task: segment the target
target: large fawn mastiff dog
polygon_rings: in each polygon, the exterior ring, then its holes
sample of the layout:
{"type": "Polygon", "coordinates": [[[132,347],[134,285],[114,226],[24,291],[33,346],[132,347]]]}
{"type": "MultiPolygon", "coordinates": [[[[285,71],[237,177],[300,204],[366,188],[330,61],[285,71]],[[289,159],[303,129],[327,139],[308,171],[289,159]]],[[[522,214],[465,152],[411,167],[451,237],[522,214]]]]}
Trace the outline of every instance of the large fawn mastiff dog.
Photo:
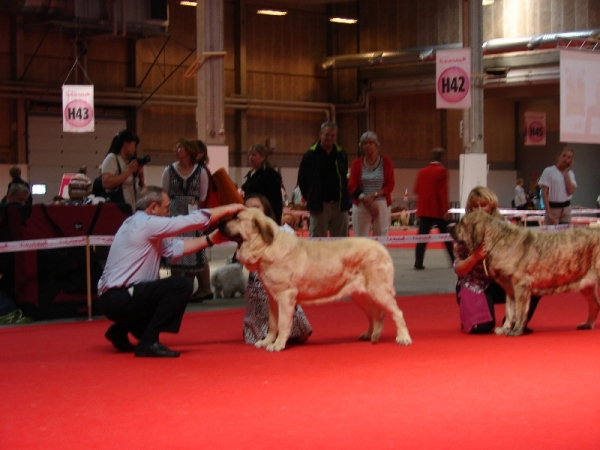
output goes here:
{"type": "Polygon", "coordinates": [[[386,249],[376,241],[364,238],[350,238],[321,242],[303,239],[279,230],[278,225],[256,208],[248,208],[220,225],[221,232],[229,238],[238,242],[237,258],[248,270],[257,272],[269,298],[269,330],[265,338],[254,345],[258,348],[265,348],[269,351],[279,351],[284,349],[290,333],[296,303],[304,304],[329,302],[348,296],[367,314],[369,329],[358,338],[376,343],[382,333],[384,322],[384,312],[389,312],[397,327],[396,343],[407,346],[412,343],[402,312],[397,306],[393,281],[394,273],[392,260],[386,249]]]}
{"type": "Polygon", "coordinates": [[[587,321],[579,325],[577,329],[593,329],[600,307],[597,289],[600,276],[600,232],[590,228],[573,228],[560,231],[543,231],[518,227],[481,211],[474,211],[465,215],[451,231],[453,238],[462,242],[472,251],[484,244],[487,253],[484,261],[487,272],[506,290],[506,319],[503,326],[495,330],[496,334],[521,335],[526,324],[531,294],[539,296],[570,291],[581,291],[587,300],[589,309],[587,321]]]}

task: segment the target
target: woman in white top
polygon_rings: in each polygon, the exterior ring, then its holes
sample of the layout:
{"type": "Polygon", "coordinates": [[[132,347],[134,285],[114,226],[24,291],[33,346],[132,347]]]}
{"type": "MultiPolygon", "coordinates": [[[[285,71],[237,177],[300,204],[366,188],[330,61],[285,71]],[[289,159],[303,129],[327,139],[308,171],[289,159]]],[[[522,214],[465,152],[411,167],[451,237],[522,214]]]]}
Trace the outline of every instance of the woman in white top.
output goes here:
{"type": "Polygon", "coordinates": [[[136,134],[128,130],[123,130],[118,133],[114,137],[109,150],[103,162],[101,171],[102,187],[107,191],[108,201],[119,203],[126,203],[130,205],[133,213],[135,210],[136,194],[145,184],[143,166],[140,166],[136,158],[134,158],[139,139],[136,134]]]}

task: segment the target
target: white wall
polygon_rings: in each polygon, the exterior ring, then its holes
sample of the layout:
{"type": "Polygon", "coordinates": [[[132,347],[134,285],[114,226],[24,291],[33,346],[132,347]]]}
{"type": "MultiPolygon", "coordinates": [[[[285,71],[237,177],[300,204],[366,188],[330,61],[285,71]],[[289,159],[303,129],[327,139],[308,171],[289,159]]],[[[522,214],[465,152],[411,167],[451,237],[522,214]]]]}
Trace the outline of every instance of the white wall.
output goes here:
{"type": "Polygon", "coordinates": [[[29,182],[34,183],[47,184],[47,194],[33,197],[34,203],[50,202],[59,192],[63,173],[77,173],[81,165],[86,165],[88,169],[88,177],[95,179],[99,174],[98,166],[100,166],[109,148],[115,134],[125,128],[126,124],[124,119],[96,119],[94,133],[66,133],[62,131],[62,116],[43,116],[29,115],[28,122],[29,182]]]}

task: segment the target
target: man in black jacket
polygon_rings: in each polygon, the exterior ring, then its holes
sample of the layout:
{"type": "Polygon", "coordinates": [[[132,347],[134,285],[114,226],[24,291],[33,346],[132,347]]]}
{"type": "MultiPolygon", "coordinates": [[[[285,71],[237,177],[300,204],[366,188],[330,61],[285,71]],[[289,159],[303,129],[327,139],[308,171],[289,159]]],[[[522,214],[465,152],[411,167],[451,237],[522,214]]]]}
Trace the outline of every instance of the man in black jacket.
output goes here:
{"type": "Polygon", "coordinates": [[[338,128],[337,124],[330,122],[326,122],[321,125],[320,141],[313,145],[304,155],[300,164],[298,175],[298,182],[302,195],[305,199],[307,208],[310,212],[309,237],[327,237],[327,232],[332,237],[348,237],[348,211],[351,205],[351,200],[347,190],[348,176],[348,157],[342,148],[336,144],[338,128]]]}

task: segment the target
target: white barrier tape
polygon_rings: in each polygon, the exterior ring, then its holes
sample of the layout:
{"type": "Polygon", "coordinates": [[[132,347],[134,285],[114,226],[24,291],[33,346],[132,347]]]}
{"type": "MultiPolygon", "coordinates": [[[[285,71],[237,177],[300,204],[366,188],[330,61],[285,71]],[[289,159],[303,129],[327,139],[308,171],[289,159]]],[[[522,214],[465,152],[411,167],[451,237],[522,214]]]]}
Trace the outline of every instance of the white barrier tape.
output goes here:
{"type": "MultiPolygon", "coordinates": [[[[371,236],[370,238],[378,241],[384,244],[402,244],[425,243],[433,243],[451,241],[453,240],[449,233],[438,233],[436,234],[411,235],[397,236],[371,236]]],[[[562,225],[534,227],[535,230],[549,231],[550,232],[565,229],[573,227],[568,224],[560,224],[562,225]]],[[[338,240],[343,238],[307,238],[315,241],[338,240]]]]}
{"type": "MultiPolygon", "coordinates": [[[[31,240],[0,242],[0,253],[41,250],[70,247],[86,246],[86,236],[77,237],[54,238],[31,240]]],[[[373,239],[386,244],[438,243],[437,242],[453,241],[452,237],[447,233],[439,234],[407,235],[402,236],[370,237],[373,239]]],[[[110,246],[113,242],[115,236],[102,235],[93,235],[89,237],[89,245],[110,246]]],[[[572,225],[566,224],[561,225],[535,227],[536,230],[551,231],[556,231],[562,229],[570,228],[572,225]]],[[[314,241],[337,240],[343,238],[306,238],[314,241]]],[[[235,245],[232,241],[217,245],[235,245]]]]}
{"type": "Polygon", "coordinates": [[[107,246],[113,245],[112,244],[114,240],[114,236],[105,235],[103,236],[91,235],[93,236],[89,236],[89,241],[90,245],[107,246]]]}
{"type": "MultiPolygon", "coordinates": [[[[509,209],[499,208],[498,211],[503,215],[533,215],[544,216],[545,212],[544,210],[525,210],[509,209]]],[[[596,209],[572,208],[570,213],[573,215],[598,214],[600,214],[600,209],[596,209]]],[[[448,213],[455,214],[464,214],[465,212],[464,208],[452,208],[448,210],[448,213]]]]}
{"type": "MultiPolygon", "coordinates": [[[[523,210],[498,208],[498,211],[503,215],[509,216],[532,215],[544,217],[545,211],[543,210],[523,210]]],[[[573,215],[600,214],[600,209],[582,209],[584,208],[577,209],[571,208],[571,214],[573,215]]],[[[310,217],[310,212],[306,210],[290,210],[284,209],[282,214],[310,217]]],[[[415,214],[417,211],[413,209],[411,210],[403,210],[405,211],[391,213],[392,217],[399,216],[403,214],[415,214]]],[[[447,213],[454,214],[464,214],[465,212],[464,208],[450,208],[447,213]]]]}
{"type": "Polygon", "coordinates": [[[55,238],[32,240],[14,241],[4,242],[0,242],[0,253],[25,251],[40,250],[54,248],[58,248],[80,246],[86,246],[86,236],[82,237],[55,238]]]}
{"type": "MultiPolygon", "coordinates": [[[[387,244],[408,244],[415,243],[438,242],[452,241],[454,239],[447,233],[441,234],[437,234],[394,236],[370,236],[371,239],[387,244]]],[[[343,239],[342,237],[329,238],[318,237],[306,238],[313,241],[327,241],[343,239]]]]}
{"type": "MultiPolygon", "coordinates": [[[[0,242],[0,253],[27,251],[41,250],[70,247],[86,246],[87,236],[81,236],[79,237],[51,238],[43,239],[16,241],[0,242]]],[[[114,236],[89,236],[89,241],[90,245],[110,246],[114,240],[114,236]]]]}

